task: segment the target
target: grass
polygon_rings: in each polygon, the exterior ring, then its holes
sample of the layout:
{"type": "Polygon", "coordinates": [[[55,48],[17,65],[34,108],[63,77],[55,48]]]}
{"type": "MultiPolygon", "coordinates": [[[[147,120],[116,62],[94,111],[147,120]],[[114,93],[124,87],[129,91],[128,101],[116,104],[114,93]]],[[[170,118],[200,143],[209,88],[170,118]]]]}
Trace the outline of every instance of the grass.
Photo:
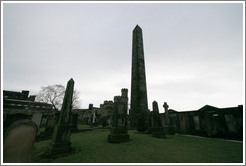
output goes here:
{"type": "Polygon", "coordinates": [[[40,133],[45,131],[45,127],[41,127],[40,129],[39,127],[40,133]]]}
{"type": "Polygon", "coordinates": [[[79,124],[78,126],[78,130],[89,129],[91,129],[91,126],[87,125],[83,125],[79,124]]]}
{"type": "Polygon", "coordinates": [[[32,153],[32,162],[51,163],[243,163],[243,144],[239,142],[231,142],[220,139],[209,139],[190,137],[179,135],[168,135],[167,139],[162,139],[154,138],[146,134],[140,134],[135,131],[129,131],[131,141],[118,144],[112,144],[107,142],[107,137],[110,131],[93,131],[77,134],[73,134],[71,138],[72,145],[75,149],[77,151],[73,154],[50,160],[40,157],[41,152],[43,152],[48,145],[50,141],[44,141],[35,143],[32,153]]]}

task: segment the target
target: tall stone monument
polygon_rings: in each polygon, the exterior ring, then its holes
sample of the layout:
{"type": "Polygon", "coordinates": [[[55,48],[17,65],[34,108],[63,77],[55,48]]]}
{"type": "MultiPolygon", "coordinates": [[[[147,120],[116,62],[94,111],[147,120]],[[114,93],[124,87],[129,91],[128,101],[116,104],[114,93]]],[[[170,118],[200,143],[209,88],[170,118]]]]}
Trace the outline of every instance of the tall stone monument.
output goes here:
{"type": "Polygon", "coordinates": [[[169,106],[168,106],[167,102],[164,102],[163,106],[165,110],[165,130],[168,131],[168,134],[175,134],[175,127],[171,125],[170,120],[169,113],[169,109],[168,111],[169,106]]]}
{"type": "Polygon", "coordinates": [[[52,140],[49,147],[48,153],[49,157],[72,152],[71,151],[71,144],[70,140],[71,132],[71,116],[72,100],[74,88],[74,80],[72,79],[70,79],[67,84],[67,85],[64,98],[58,123],[55,128],[53,133],[52,140]]]}
{"type": "Polygon", "coordinates": [[[155,101],[152,102],[153,110],[153,126],[154,128],[158,128],[162,127],[162,125],[159,113],[158,103],[155,101]]]}
{"type": "Polygon", "coordinates": [[[110,135],[108,135],[108,142],[111,143],[116,143],[125,142],[129,140],[130,138],[127,128],[127,111],[128,99],[127,95],[128,91],[127,89],[123,89],[121,90],[122,94],[121,96],[115,96],[114,99],[114,105],[113,120],[113,124],[111,129],[110,130],[110,135]]]}
{"type": "Polygon", "coordinates": [[[148,125],[148,113],[149,115],[147,96],[147,90],[146,81],[145,68],[144,53],[143,44],[142,29],[137,25],[133,31],[132,55],[132,65],[131,86],[131,107],[129,112],[130,114],[130,123],[131,127],[135,128],[139,131],[144,131],[147,129],[148,125]]]}
{"type": "Polygon", "coordinates": [[[162,126],[162,125],[159,113],[158,103],[155,101],[154,100],[152,104],[153,106],[153,121],[152,125],[153,125],[151,129],[152,135],[153,137],[162,138],[166,138],[166,134],[165,130],[162,126]]]}
{"type": "Polygon", "coordinates": [[[170,126],[169,121],[169,114],[168,109],[169,107],[167,103],[165,101],[163,106],[165,110],[165,126],[170,126]]]}

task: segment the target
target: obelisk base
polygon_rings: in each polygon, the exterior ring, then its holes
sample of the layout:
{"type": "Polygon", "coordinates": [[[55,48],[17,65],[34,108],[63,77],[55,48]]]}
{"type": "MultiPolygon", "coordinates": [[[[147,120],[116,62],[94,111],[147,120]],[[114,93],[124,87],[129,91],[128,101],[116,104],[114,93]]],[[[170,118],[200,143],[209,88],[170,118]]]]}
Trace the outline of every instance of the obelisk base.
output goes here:
{"type": "Polygon", "coordinates": [[[71,145],[70,138],[71,134],[70,131],[71,125],[58,125],[60,126],[56,126],[54,130],[54,135],[50,144],[49,143],[48,152],[47,154],[49,158],[50,157],[59,156],[59,155],[71,153],[71,145]]]}
{"type": "Polygon", "coordinates": [[[61,155],[67,154],[71,153],[72,149],[71,146],[71,142],[66,142],[62,143],[51,143],[49,146],[49,147],[48,151],[47,156],[51,158],[54,157],[61,155]]]}

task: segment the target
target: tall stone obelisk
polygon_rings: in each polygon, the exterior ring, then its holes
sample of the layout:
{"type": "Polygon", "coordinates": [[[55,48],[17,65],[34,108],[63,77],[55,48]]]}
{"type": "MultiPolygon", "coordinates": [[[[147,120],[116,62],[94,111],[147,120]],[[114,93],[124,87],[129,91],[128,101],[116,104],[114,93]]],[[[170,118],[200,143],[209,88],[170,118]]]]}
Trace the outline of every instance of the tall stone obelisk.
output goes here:
{"type": "Polygon", "coordinates": [[[48,149],[47,155],[50,157],[63,154],[70,153],[72,149],[71,146],[70,138],[71,136],[71,116],[72,102],[74,87],[74,80],[71,78],[67,83],[65,93],[59,119],[57,124],[54,130],[51,142],[48,149]]]}
{"type": "Polygon", "coordinates": [[[145,67],[144,54],[143,43],[142,30],[138,25],[134,28],[133,33],[132,54],[132,65],[131,86],[131,100],[130,113],[129,111],[130,117],[130,126],[138,129],[138,131],[144,131],[147,129],[148,125],[148,115],[149,111],[148,111],[147,90],[146,82],[145,67]]]}

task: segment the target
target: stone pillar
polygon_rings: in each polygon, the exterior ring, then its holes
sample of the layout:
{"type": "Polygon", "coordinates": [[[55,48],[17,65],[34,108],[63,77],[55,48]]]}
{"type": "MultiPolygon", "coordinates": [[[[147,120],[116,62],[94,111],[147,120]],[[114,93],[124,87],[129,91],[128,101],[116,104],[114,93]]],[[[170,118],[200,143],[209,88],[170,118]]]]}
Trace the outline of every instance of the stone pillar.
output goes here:
{"type": "Polygon", "coordinates": [[[168,133],[169,134],[175,134],[176,131],[175,126],[171,125],[170,122],[169,112],[168,108],[170,107],[168,105],[165,101],[163,106],[165,110],[165,129],[168,133]]]}
{"type": "Polygon", "coordinates": [[[153,106],[153,127],[158,127],[156,128],[161,127],[162,127],[162,126],[159,113],[158,103],[155,101],[154,100],[152,104],[153,106]]]}
{"type": "Polygon", "coordinates": [[[144,131],[147,129],[148,125],[148,119],[149,113],[148,109],[147,92],[145,70],[144,51],[143,46],[142,29],[137,25],[133,31],[132,55],[132,65],[131,86],[131,100],[130,117],[130,121],[131,127],[136,128],[140,131],[144,131]]]}
{"type": "Polygon", "coordinates": [[[151,129],[152,137],[161,138],[166,138],[166,134],[164,128],[162,126],[160,117],[159,112],[158,103],[155,101],[154,100],[152,104],[153,108],[153,123],[152,123],[153,125],[151,129]]]}
{"type": "Polygon", "coordinates": [[[71,132],[71,121],[70,123],[71,117],[72,100],[74,88],[74,80],[72,79],[70,79],[67,84],[67,85],[64,98],[63,101],[62,107],[59,118],[58,123],[55,128],[53,133],[52,140],[50,144],[48,153],[49,157],[50,157],[71,152],[71,144],[70,140],[71,132]]]}
{"type": "Polygon", "coordinates": [[[118,113],[119,109],[118,111],[120,100],[120,96],[115,96],[114,99],[114,104],[113,119],[113,127],[118,127],[118,115],[119,117],[118,113]]]}
{"type": "Polygon", "coordinates": [[[108,142],[111,143],[118,143],[128,141],[130,137],[129,136],[127,128],[127,109],[128,99],[127,94],[128,90],[126,89],[122,89],[122,96],[115,96],[114,99],[114,103],[113,122],[112,127],[110,130],[110,135],[108,135],[108,142]]]}
{"type": "Polygon", "coordinates": [[[122,105],[123,109],[122,107],[122,112],[119,113],[124,117],[124,121],[123,124],[126,128],[128,123],[127,118],[128,103],[128,89],[124,88],[121,90],[121,101],[122,105]]]}
{"type": "Polygon", "coordinates": [[[168,109],[169,107],[165,101],[163,106],[165,110],[165,126],[170,126],[169,114],[168,109]]]}

